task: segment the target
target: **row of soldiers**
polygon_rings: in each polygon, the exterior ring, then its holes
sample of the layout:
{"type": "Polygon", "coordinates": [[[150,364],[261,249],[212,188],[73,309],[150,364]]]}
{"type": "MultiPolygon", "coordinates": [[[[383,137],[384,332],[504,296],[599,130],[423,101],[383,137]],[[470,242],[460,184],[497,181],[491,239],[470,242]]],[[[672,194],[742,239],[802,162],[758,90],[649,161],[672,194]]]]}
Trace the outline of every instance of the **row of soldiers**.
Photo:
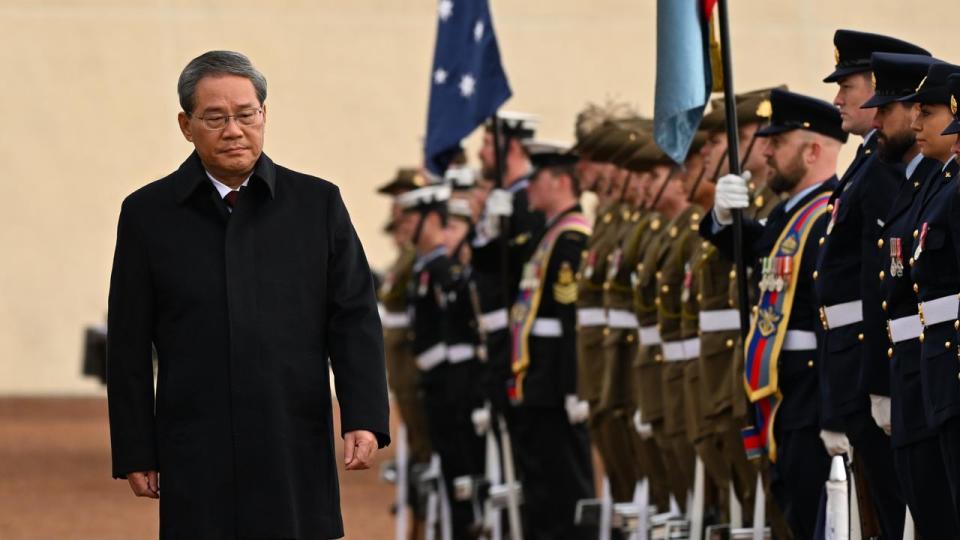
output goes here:
{"type": "MultiPolygon", "coordinates": [[[[528,116],[502,114],[486,128],[478,175],[453,151],[442,180],[410,168],[380,190],[395,197],[391,229],[401,254],[380,288],[390,382],[411,437],[414,461],[426,462],[436,452],[451,494],[453,478],[483,472],[482,432],[493,418],[505,418],[523,488],[525,538],[582,538],[589,533],[573,524],[576,502],[594,495],[590,442],[598,452],[615,501],[630,501],[640,479],[648,481],[653,506],[686,509],[699,462],[710,485],[717,519],[725,519],[730,496],[749,509],[759,486],[771,495],[766,514],[775,538],[813,538],[823,523],[823,491],[832,456],[845,455],[853,465],[866,536],[902,538],[907,507],[922,538],[960,538],[960,317],[958,313],[960,228],[952,206],[958,197],[960,67],[936,60],[924,49],[899,39],[842,29],[835,34],[835,70],[823,80],[839,87],[833,104],[777,87],[739,94],[731,111],[715,100],[681,165],[671,160],[654,142],[651,123],[622,105],[590,106],[576,118],[576,143],[571,149],[534,139],[535,122],[528,116]],[[727,115],[737,117],[740,174],[729,174],[727,115]],[[733,212],[742,211],[742,249],[748,275],[735,275],[733,212]],[[750,327],[742,339],[736,279],[749,281],[750,327]],[[863,137],[852,163],[837,177],[838,155],[851,134],[863,137]],[[596,196],[594,218],[589,220],[578,202],[584,192],[596,196]]],[[[470,505],[453,501],[454,538],[476,535],[470,505]]]]}

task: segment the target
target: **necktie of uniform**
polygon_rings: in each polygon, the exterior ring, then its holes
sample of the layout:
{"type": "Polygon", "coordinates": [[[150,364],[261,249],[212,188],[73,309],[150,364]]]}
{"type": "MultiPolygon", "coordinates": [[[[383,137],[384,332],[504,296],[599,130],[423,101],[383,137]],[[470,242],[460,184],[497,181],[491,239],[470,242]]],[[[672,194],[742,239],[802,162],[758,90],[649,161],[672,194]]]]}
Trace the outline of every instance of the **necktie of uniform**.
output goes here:
{"type": "Polygon", "coordinates": [[[227,193],[223,198],[224,200],[231,209],[235,207],[239,195],[240,189],[236,190],[233,190],[227,193]]]}

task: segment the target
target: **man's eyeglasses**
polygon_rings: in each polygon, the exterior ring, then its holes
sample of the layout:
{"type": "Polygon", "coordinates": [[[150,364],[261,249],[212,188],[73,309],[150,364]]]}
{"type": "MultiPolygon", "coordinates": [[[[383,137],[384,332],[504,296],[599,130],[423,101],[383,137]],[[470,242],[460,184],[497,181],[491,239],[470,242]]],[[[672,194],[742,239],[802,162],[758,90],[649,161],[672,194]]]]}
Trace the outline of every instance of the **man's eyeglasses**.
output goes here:
{"type": "Polygon", "coordinates": [[[225,115],[218,113],[212,113],[206,116],[193,116],[201,121],[202,125],[207,129],[212,130],[220,130],[225,128],[230,118],[232,118],[239,124],[245,126],[253,126],[258,124],[261,120],[263,111],[260,107],[256,109],[245,110],[233,115],[225,115]]]}

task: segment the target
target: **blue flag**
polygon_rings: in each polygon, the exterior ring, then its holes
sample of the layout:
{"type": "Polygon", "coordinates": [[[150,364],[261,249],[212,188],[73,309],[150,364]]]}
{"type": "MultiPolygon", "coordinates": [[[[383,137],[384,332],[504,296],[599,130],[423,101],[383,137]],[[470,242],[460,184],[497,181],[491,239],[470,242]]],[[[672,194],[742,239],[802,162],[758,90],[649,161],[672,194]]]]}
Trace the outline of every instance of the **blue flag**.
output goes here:
{"type": "Polygon", "coordinates": [[[501,61],[487,0],[438,0],[438,28],[431,80],[425,148],[426,166],[433,173],[442,174],[446,164],[436,158],[456,146],[479,125],[492,116],[512,94],[501,61]]]}
{"type": "Polygon", "coordinates": [[[677,163],[682,163],[685,159],[691,143],[701,121],[712,85],[706,24],[707,18],[702,0],[657,0],[657,60],[654,117],[654,139],[658,146],[677,163]]]}

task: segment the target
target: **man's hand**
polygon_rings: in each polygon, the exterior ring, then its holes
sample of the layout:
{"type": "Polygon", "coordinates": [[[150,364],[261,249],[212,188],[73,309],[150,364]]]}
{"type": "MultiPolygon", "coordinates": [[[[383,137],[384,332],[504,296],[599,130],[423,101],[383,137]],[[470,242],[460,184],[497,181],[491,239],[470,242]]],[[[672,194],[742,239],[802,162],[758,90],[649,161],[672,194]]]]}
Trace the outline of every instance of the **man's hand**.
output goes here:
{"type": "Polygon", "coordinates": [[[871,414],[876,424],[890,437],[892,431],[891,422],[891,400],[889,397],[870,394],[871,406],[871,414]]]}
{"type": "Polygon", "coordinates": [[[503,189],[495,189],[490,192],[486,204],[487,215],[500,217],[513,215],[513,195],[509,192],[503,189]]]}
{"type": "Polygon", "coordinates": [[[732,209],[743,209],[749,207],[749,192],[747,184],[751,178],[751,171],[744,171],[741,176],[730,174],[723,176],[718,180],[715,193],[714,214],[716,220],[719,225],[728,225],[733,222],[732,209]]]}
{"type": "Polygon", "coordinates": [[[133,472],[127,474],[128,482],[134,494],[138,497],[143,497],[159,499],[159,476],[157,471],[146,471],[144,472],[133,472]]]}
{"type": "Polygon", "coordinates": [[[344,459],[346,470],[362,470],[369,469],[372,464],[374,455],[378,447],[377,439],[373,433],[365,430],[350,431],[344,435],[344,459]]]}
{"type": "Polygon", "coordinates": [[[843,433],[824,430],[821,430],[820,435],[826,450],[830,456],[836,456],[850,453],[851,447],[850,443],[846,435],[843,433]]]}

